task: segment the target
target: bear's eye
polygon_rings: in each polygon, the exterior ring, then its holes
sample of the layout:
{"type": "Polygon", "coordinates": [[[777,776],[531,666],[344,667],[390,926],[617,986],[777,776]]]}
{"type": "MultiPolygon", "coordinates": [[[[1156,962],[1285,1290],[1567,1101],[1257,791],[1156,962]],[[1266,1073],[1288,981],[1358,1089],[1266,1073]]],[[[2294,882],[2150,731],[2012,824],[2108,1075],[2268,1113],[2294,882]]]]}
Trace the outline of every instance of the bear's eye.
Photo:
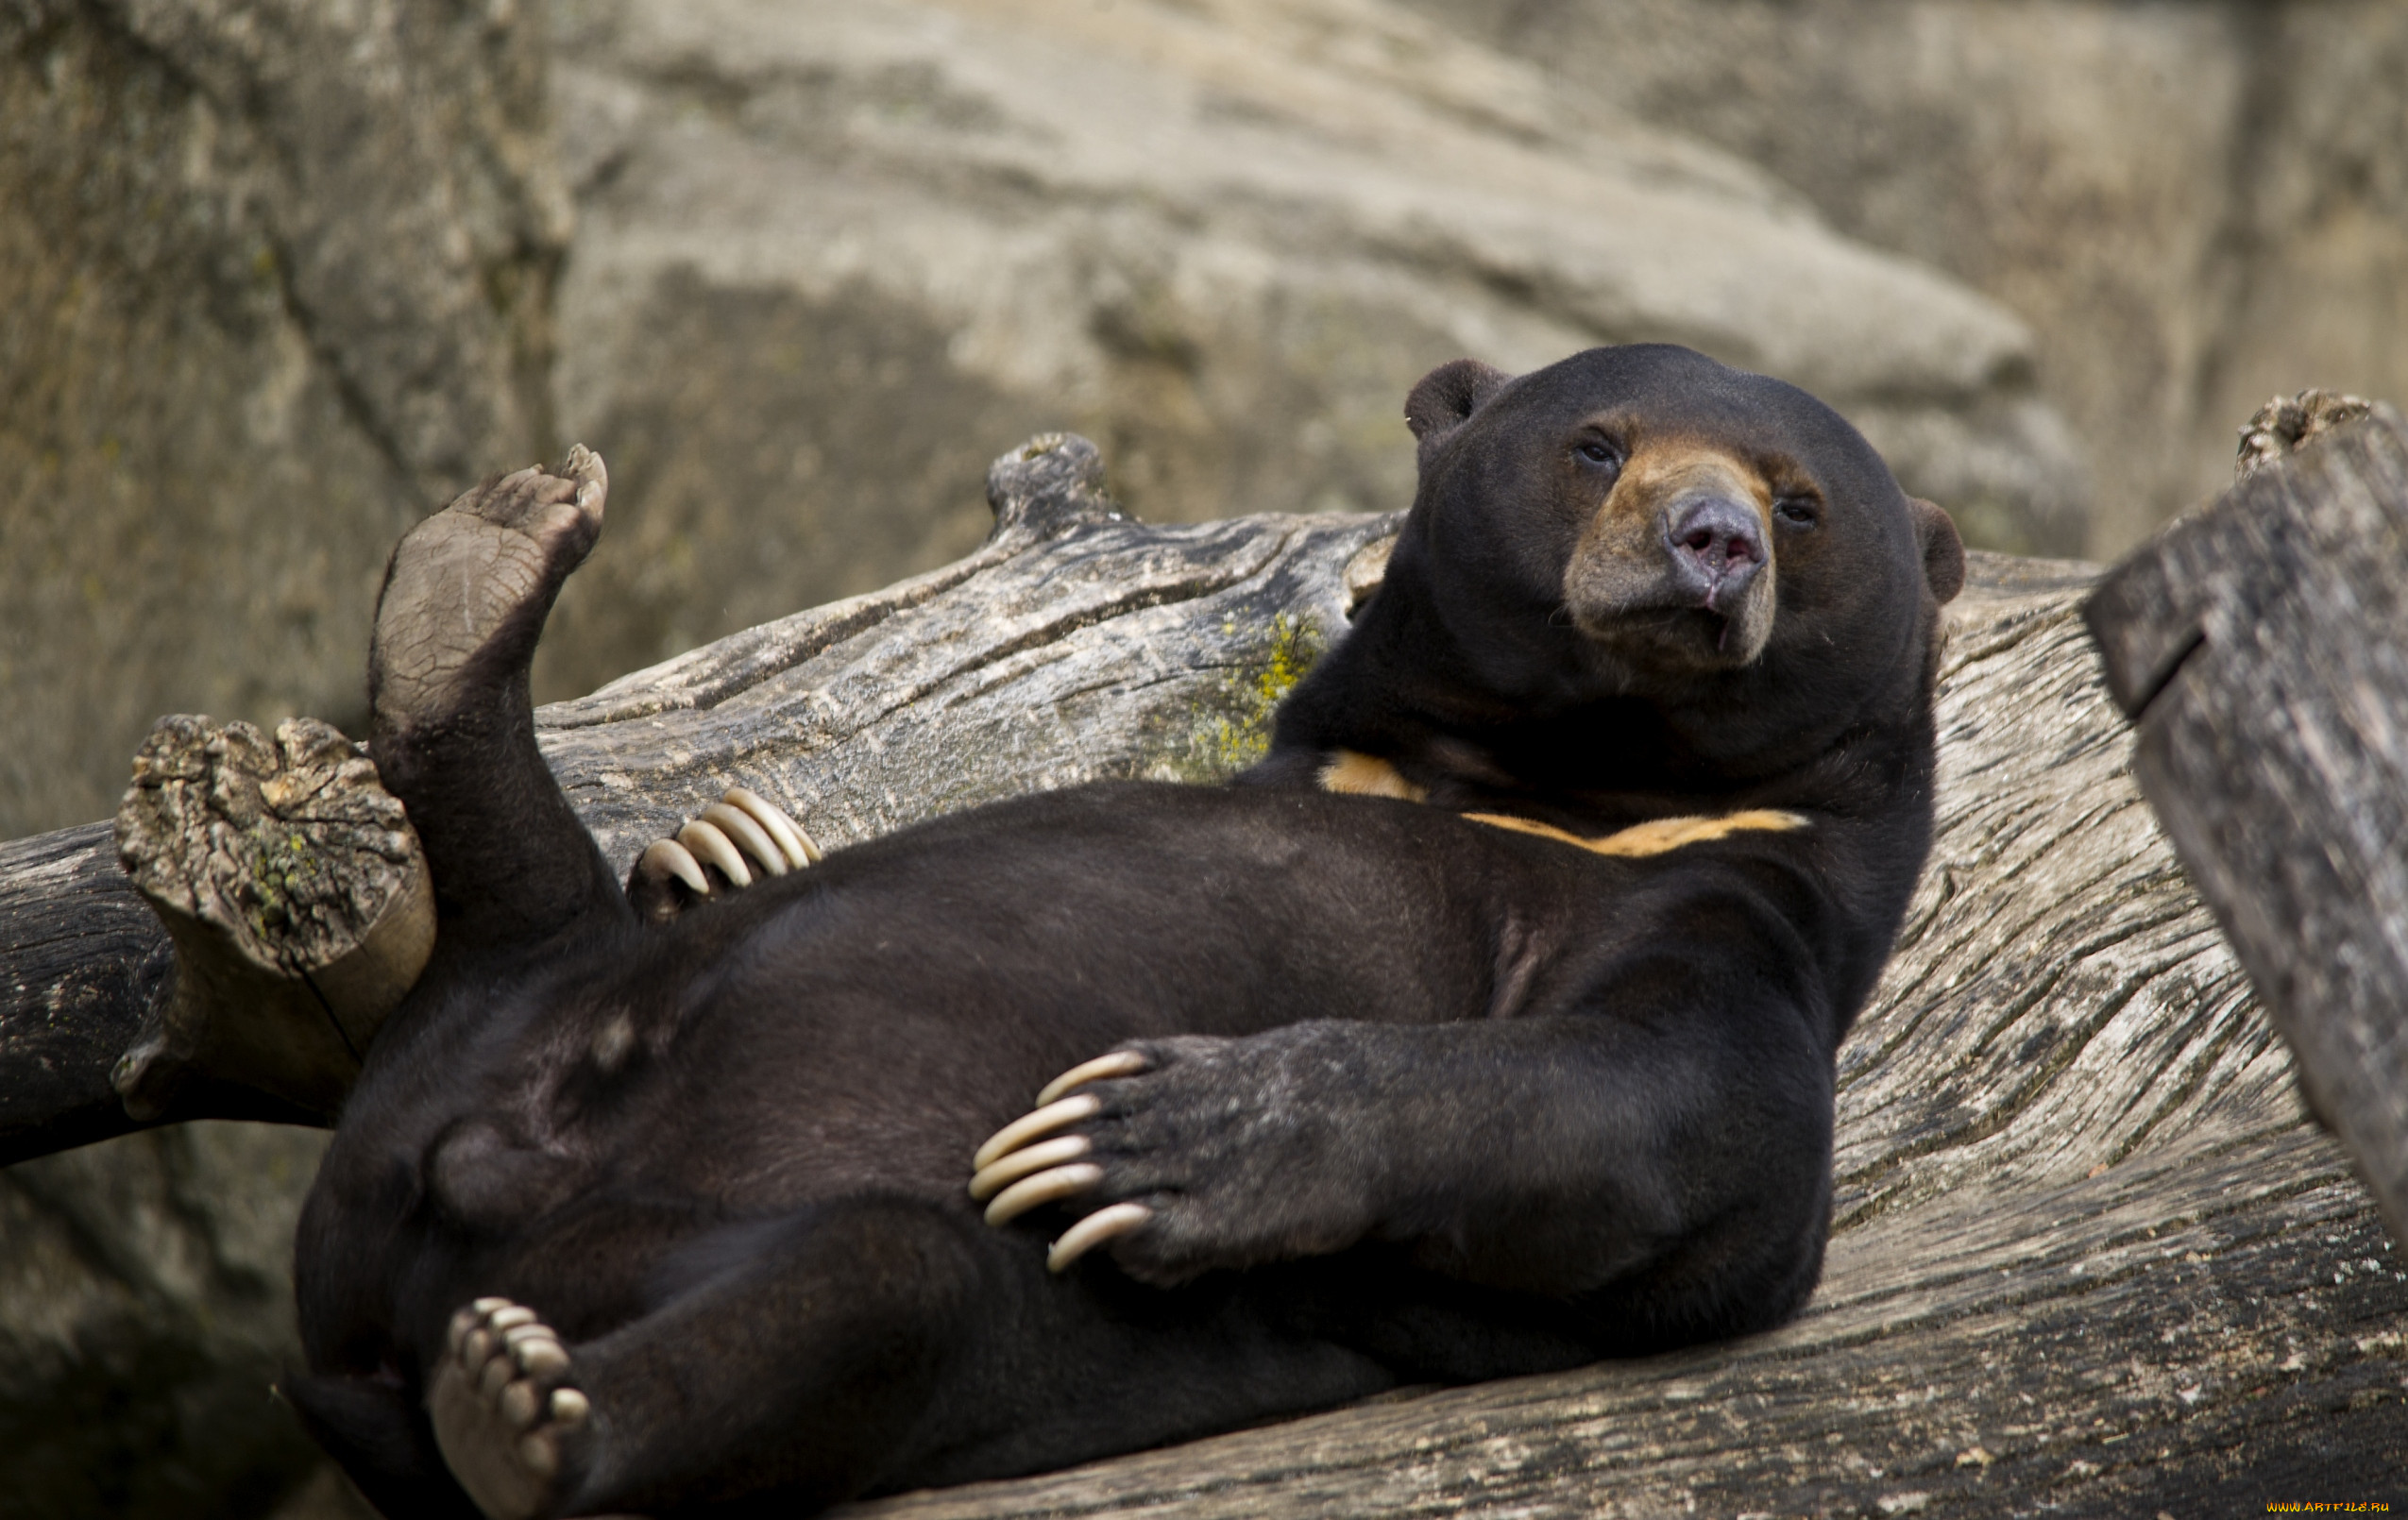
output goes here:
{"type": "Polygon", "coordinates": [[[1611,445],[1600,440],[1587,439],[1575,446],[1574,452],[1579,459],[1592,466],[1610,467],[1618,465],[1619,462],[1619,453],[1611,445]]]}
{"type": "Polygon", "coordinates": [[[1810,498],[1796,497],[1787,497],[1775,501],[1773,508],[1775,515],[1784,522],[1797,526],[1808,526],[1817,521],[1819,515],[1817,504],[1810,498]]]}

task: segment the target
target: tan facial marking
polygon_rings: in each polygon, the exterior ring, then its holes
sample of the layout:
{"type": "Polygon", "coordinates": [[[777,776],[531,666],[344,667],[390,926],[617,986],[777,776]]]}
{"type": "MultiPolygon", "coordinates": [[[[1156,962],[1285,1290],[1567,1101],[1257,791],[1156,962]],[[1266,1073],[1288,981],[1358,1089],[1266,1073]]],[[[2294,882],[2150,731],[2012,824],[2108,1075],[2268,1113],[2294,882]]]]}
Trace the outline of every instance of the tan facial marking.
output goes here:
{"type": "Polygon", "coordinates": [[[1644,649],[1666,625],[1653,616],[1693,605],[1720,614],[1725,621],[1711,644],[1692,648],[1682,642],[1657,651],[1676,660],[1718,668],[1747,665],[1758,657],[1770,636],[1776,609],[1772,506],[1789,466],[1745,456],[1733,447],[1712,439],[1677,435],[1638,437],[1605,498],[1595,507],[1564,566],[1562,586],[1566,610],[1581,632],[1613,643],[1636,637],[1644,649]],[[1752,549],[1738,549],[1755,562],[1732,583],[1725,579],[1728,558],[1742,536],[1755,539],[1752,549]],[[1738,531],[1733,510],[1753,515],[1749,529],[1738,531]],[[1676,526],[1684,543],[1672,542],[1676,526]],[[1690,514],[1710,509],[1704,519],[1690,514]]]}
{"type": "Polygon", "coordinates": [[[1808,821],[1803,815],[1786,811],[1753,809],[1717,816],[1682,816],[1651,820],[1597,838],[1584,837],[1546,823],[1507,815],[1464,814],[1469,820],[1515,832],[1551,838],[1609,857],[1635,858],[1663,853],[1691,844],[1717,840],[1747,831],[1781,832],[1805,827],[1808,821]]]}
{"type": "Polygon", "coordinates": [[[1327,792],[1382,797],[1416,802],[1426,800],[1426,789],[1408,781],[1389,763],[1356,752],[1341,750],[1319,772],[1320,786],[1327,792]]]}
{"type": "Polygon", "coordinates": [[[1610,517],[1638,516],[1651,526],[1658,505],[1685,491],[1698,488],[1751,504],[1768,536],[1772,531],[1772,490],[1761,468],[1719,446],[1693,438],[1672,436],[1643,441],[1625,464],[1601,512],[1610,517]]]}

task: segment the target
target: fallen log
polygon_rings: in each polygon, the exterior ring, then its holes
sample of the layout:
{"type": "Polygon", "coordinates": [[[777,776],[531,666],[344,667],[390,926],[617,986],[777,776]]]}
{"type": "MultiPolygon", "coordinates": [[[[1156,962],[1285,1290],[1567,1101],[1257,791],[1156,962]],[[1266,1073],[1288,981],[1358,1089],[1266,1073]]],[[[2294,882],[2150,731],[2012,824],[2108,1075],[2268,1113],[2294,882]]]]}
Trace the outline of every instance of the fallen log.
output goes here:
{"type": "MultiPolygon", "coordinates": [[[[1108,776],[1217,780],[1261,754],[1270,710],[1375,582],[1395,520],[1384,517],[1266,517],[1160,529],[1130,522],[1101,493],[1101,463],[1087,441],[1048,436],[1004,456],[988,482],[997,528],[979,552],[930,574],[744,632],[537,715],[540,743],[572,802],[621,874],[642,847],[741,782],[774,799],[830,848],[992,798],[1108,776]]],[[[264,1092],[207,1063],[170,1081],[153,1068],[127,1071],[144,1117],[131,1117],[113,1079],[127,1051],[155,1049],[177,1019],[168,937],[125,879],[109,825],[89,825],[0,846],[0,1165],[160,1123],[218,1117],[324,1123],[311,1089],[264,1092]]],[[[304,965],[330,964],[340,945],[288,945],[304,965]]],[[[326,855],[353,849],[329,836],[326,855]]]]}
{"type": "MultiPolygon", "coordinates": [[[[1935,852],[1881,990],[1841,1055],[1838,1217],[1823,1287],[1803,1319],[1775,1335],[1646,1360],[1402,1397],[1044,1477],[888,1499],[856,1512],[874,1515],[1513,1513],[2152,1513],[2295,1498],[2395,1499],[2408,1462],[2408,1274],[2339,1147],[2304,1119],[2286,1054],[2131,781],[2128,731],[2105,691],[2079,618],[2092,567],[1977,555],[1952,620],[1941,696],[1942,785],[1935,852]]],[[[546,754],[616,864],[736,782],[770,794],[833,846],[993,796],[1103,775],[1220,776],[1255,752],[1270,707],[1375,577],[1394,518],[1262,518],[1159,530],[1126,521],[1098,493],[1092,449],[1058,439],[1008,455],[994,479],[998,533],[976,556],[920,580],[751,631],[539,715],[546,754]]],[[[0,849],[0,1130],[25,1155],[101,1124],[110,1065],[167,982],[156,947],[128,926],[102,833],[73,831],[0,849]],[[27,1104],[26,1050],[84,1055],[39,1073],[76,1102],[45,1113],[27,1104]],[[53,928],[38,966],[16,934],[31,904],[53,928]],[[66,937],[94,923],[84,957],[66,937]]]]}

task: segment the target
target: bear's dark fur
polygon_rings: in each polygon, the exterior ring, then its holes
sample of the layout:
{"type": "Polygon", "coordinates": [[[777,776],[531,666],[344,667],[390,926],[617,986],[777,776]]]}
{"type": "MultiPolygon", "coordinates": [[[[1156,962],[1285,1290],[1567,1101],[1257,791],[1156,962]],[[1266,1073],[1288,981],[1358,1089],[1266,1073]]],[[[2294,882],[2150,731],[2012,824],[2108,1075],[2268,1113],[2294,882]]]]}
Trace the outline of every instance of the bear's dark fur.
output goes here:
{"type": "Polygon", "coordinates": [[[547,775],[531,737],[524,668],[551,597],[599,529],[600,487],[513,476],[404,540],[379,616],[375,757],[423,832],[443,916],[434,962],[370,1054],[301,1223],[297,1273],[308,1369],[288,1390],[313,1429],[388,1513],[475,1514],[451,1468],[500,1464],[479,1495],[494,1512],[713,1512],[1027,1472],[1352,1399],[1404,1381],[1493,1377],[1770,1327],[1796,1311],[1816,1282],[1827,1224],[1834,1051],[1874,983],[1928,845],[1939,607],[1962,579],[1957,536],[1837,414],[1796,389],[1667,346],[1595,350],[1515,380],[1465,361],[1433,372],[1409,400],[1422,482],[1381,591],[1279,715],[1273,755],[1237,786],[1092,785],[980,808],[876,839],[657,928],[640,924],[547,775]],[[1146,1069],[1085,1084],[1091,1187],[991,1229],[965,1191],[972,1150],[1066,1067],[1127,1047],[1146,1069]],[[567,1354],[525,1360],[534,1391],[492,1440],[427,1406],[471,1399],[486,1298],[527,1306],[567,1354]],[[1046,1270],[1047,1237],[1107,1205],[1134,1201],[1151,1214],[1059,1275],[1046,1270]],[[507,583],[464,615],[437,570],[492,562],[507,583]],[[533,1419],[542,1440],[521,1472],[511,1441],[533,1419]]]}

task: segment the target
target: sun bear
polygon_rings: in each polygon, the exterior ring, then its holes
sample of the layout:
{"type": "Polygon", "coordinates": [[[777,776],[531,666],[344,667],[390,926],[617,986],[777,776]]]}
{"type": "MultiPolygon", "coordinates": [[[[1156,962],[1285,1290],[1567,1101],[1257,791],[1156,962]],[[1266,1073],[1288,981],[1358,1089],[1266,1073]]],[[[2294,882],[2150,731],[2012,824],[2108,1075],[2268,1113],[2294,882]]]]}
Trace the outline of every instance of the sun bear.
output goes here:
{"type": "MultiPolygon", "coordinates": [[[[1667,346],[1596,349],[1516,379],[1465,360],[1434,370],[1408,399],[1420,483],[1382,586],[1278,714],[1270,757],[1229,786],[1106,783],[943,816],[652,923],[577,822],[534,744],[526,669],[551,600],[600,532],[607,480],[586,451],[468,492],[400,542],[381,598],[371,661],[372,754],[422,836],[438,902],[434,955],[369,1053],[299,1226],[296,1274],[308,1369],[286,1392],[373,1502],[394,1515],[792,1512],[867,1494],[1036,1471],[1354,1399],[1401,1383],[1508,1376],[1767,1328],[1797,1311],[1817,1281],[1829,1212],[1834,1055],[1889,952],[1929,841],[1940,607],[1963,578],[1958,535],[1840,416],[1798,389],[1667,346]]],[[[639,868],[635,898],[680,888],[639,868]]]]}

